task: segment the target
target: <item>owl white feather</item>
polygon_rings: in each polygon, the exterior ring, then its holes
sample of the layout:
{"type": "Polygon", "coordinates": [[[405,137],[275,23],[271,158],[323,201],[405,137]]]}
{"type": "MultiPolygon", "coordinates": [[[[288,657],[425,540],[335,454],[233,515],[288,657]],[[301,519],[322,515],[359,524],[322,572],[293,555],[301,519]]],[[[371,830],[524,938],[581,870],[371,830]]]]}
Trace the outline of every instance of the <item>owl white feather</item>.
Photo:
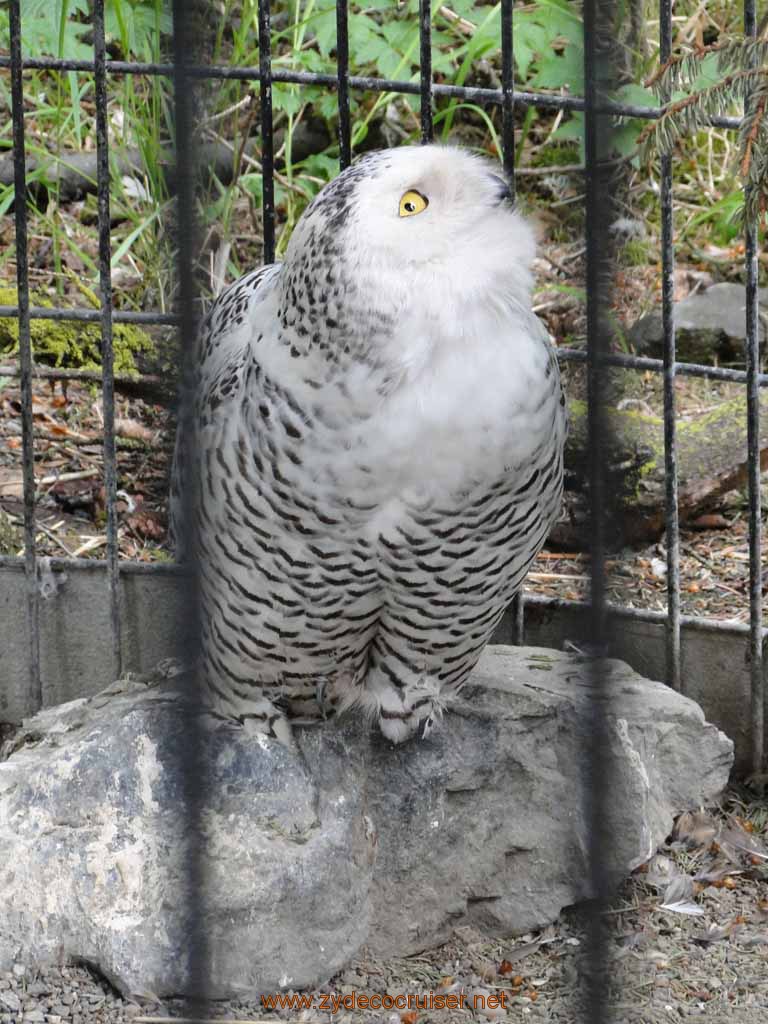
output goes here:
{"type": "MultiPolygon", "coordinates": [[[[203,613],[203,669],[210,700],[221,712],[290,743],[290,720],[358,706],[377,720],[383,734],[395,743],[429,729],[471,672],[560,510],[566,418],[558,368],[546,331],[531,310],[533,233],[512,205],[506,183],[489,164],[460,149],[426,145],[378,152],[364,157],[319,192],[294,229],[284,261],[248,274],[221,295],[203,324],[197,423],[199,492],[196,496],[203,613]]],[[[178,450],[174,474],[174,504],[177,509],[183,466],[178,450]]]]}

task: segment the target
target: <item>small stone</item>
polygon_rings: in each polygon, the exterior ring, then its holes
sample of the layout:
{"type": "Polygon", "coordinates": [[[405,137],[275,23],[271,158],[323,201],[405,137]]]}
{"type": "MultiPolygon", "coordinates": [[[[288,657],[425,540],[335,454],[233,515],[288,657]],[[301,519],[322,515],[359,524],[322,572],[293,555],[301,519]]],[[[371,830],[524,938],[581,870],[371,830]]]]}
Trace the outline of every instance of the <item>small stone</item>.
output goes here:
{"type": "Polygon", "coordinates": [[[25,1012],[22,1019],[25,1024],[33,1024],[33,1022],[45,1022],[45,1014],[38,1008],[25,1012]]]}
{"type": "Polygon", "coordinates": [[[0,993],[0,1003],[9,1010],[15,1012],[21,1011],[22,1005],[20,1000],[14,991],[4,991],[0,993]]]}
{"type": "Polygon", "coordinates": [[[69,1017],[71,1013],[70,1007],[60,1002],[58,1002],[51,1005],[50,1012],[61,1017],[69,1017]]]}
{"type": "Polygon", "coordinates": [[[14,963],[12,969],[13,975],[18,978],[24,977],[26,973],[26,965],[18,963],[14,963]]]}
{"type": "MultiPolygon", "coordinates": [[[[734,363],[743,365],[746,330],[745,294],[743,285],[732,283],[718,283],[675,304],[676,354],[680,361],[709,364],[734,363]]],[[[637,355],[663,357],[664,332],[661,311],[657,310],[644,316],[630,327],[628,335],[637,355]]],[[[758,332],[761,342],[765,342],[766,328],[758,322],[758,332]]],[[[760,305],[768,301],[768,289],[760,289],[760,305]]]]}

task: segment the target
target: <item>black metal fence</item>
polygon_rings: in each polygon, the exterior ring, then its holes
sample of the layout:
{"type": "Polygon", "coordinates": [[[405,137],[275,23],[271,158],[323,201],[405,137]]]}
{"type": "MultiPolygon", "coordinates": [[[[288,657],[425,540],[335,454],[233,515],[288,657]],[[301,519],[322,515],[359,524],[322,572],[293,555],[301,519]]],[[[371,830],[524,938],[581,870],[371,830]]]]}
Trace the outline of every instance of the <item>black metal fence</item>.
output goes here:
{"type": "MultiPolygon", "coordinates": [[[[41,704],[38,563],[36,544],[34,449],[32,382],[35,372],[30,336],[30,319],[99,321],[103,356],[104,470],[107,516],[107,571],[111,617],[111,639],[115,672],[121,671],[118,532],[112,329],[114,322],[180,325],[187,345],[194,330],[190,258],[191,232],[181,239],[181,300],[178,315],[120,312],[113,309],[110,263],[109,143],[106,104],[106,81],[109,74],[175,75],[177,88],[202,79],[232,79],[259,83],[262,137],[264,262],[273,261],[275,250],[274,141],[272,111],[272,83],[325,86],[338,92],[339,164],[343,169],[352,160],[350,96],[353,89],[419,95],[422,141],[433,138],[433,99],[443,96],[501,109],[503,163],[512,184],[515,176],[515,112],[521,107],[586,112],[586,168],[588,351],[560,348],[562,362],[587,361],[589,378],[593,519],[592,582],[592,640],[601,648],[607,640],[601,474],[601,452],[606,426],[601,417],[601,381],[608,365],[663,374],[666,487],[667,609],[667,679],[674,688],[685,691],[686,681],[681,672],[680,629],[686,621],[680,607],[680,553],[676,451],[676,376],[685,375],[743,384],[747,395],[749,482],[749,650],[751,681],[752,761],[760,769],[764,753],[764,690],[759,429],[759,388],[768,386],[768,375],[759,373],[757,230],[750,225],[745,236],[746,371],[676,362],[673,292],[673,164],[670,156],[661,157],[663,360],[610,353],[603,315],[611,297],[603,286],[612,269],[606,262],[603,202],[606,184],[600,158],[601,143],[617,117],[658,119],[658,108],[613,103],[600,92],[598,77],[604,54],[599,48],[601,20],[608,17],[610,4],[600,0],[584,0],[586,96],[553,95],[515,89],[513,69],[513,0],[501,0],[501,89],[435,84],[431,69],[431,8],[428,0],[420,2],[420,81],[394,81],[351,74],[355,57],[349,51],[348,0],[337,0],[336,71],[322,74],[273,69],[269,1],[259,2],[259,67],[222,67],[185,63],[182,72],[171,64],[108,60],[105,47],[104,0],[93,0],[94,60],[22,59],[21,41],[24,29],[21,0],[10,0],[11,56],[0,56],[0,67],[11,72],[18,306],[0,306],[0,316],[18,316],[23,438],[24,554],[29,630],[29,676],[36,707],[41,704]],[[34,68],[93,73],[95,82],[98,164],[100,310],[31,307],[28,269],[24,91],[24,71],[34,68]]],[[[673,0],[659,0],[661,60],[671,54],[673,0]]],[[[755,0],[744,0],[744,33],[755,35],[757,26],[755,0]]],[[[192,190],[181,187],[178,200],[188,208],[180,223],[191,223],[192,190]]],[[[178,110],[182,144],[187,136],[190,113],[183,103],[178,110]]],[[[717,117],[711,123],[737,131],[739,118],[717,117]]],[[[517,618],[518,640],[524,637],[524,605],[519,601],[517,618]]],[[[639,619],[658,619],[658,613],[634,609],[630,612],[639,619]]],[[[600,1019],[602,1003],[596,994],[591,1020],[600,1019]]],[[[185,15],[183,2],[172,5],[177,21],[185,15]]],[[[599,794],[595,794],[593,813],[600,816],[599,794]]],[[[67,558],[55,561],[56,568],[67,568],[67,558]]]]}
{"type": "MultiPolygon", "coordinates": [[[[37,571],[36,567],[31,379],[34,371],[28,325],[31,318],[101,322],[103,356],[104,464],[107,516],[107,560],[115,670],[120,671],[119,555],[117,538],[112,323],[179,324],[178,315],[116,311],[112,304],[109,233],[109,145],[106,117],[106,76],[110,74],[174,75],[173,65],[106,60],[103,26],[103,3],[94,3],[94,60],[21,59],[21,3],[10,3],[12,34],[10,57],[0,57],[0,67],[11,69],[13,108],[18,307],[0,306],[0,316],[18,316],[20,331],[23,449],[25,559],[30,628],[29,674],[36,704],[41,702],[40,684],[37,571]],[[34,68],[93,72],[95,80],[98,162],[99,246],[101,310],[30,307],[27,247],[23,71],[34,68]]],[[[666,155],[661,160],[663,361],[605,352],[601,363],[661,373],[664,380],[667,557],[668,561],[667,680],[674,688],[686,690],[681,672],[680,639],[681,616],[675,432],[675,376],[685,375],[743,383],[747,389],[749,453],[750,659],[752,686],[752,744],[756,768],[763,754],[764,687],[761,558],[761,520],[758,453],[759,391],[768,381],[759,371],[756,234],[750,227],[746,235],[746,371],[676,362],[672,292],[674,257],[672,222],[672,159],[666,155]]],[[[350,75],[347,0],[338,0],[337,9],[337,73],[321,74],[271,68],[270,3],[259,4],[259,67],[188,66],[186,73],[191,79],[236,79],[260,84],[262,136],[264,261],[272,261],[275,249],[274,146],[272,123],[272,84],[321,85],[337,89],[339,116],[339,162],[341,169],[351,161],[350,90],[372,90],[420,96],[422,139],[427,142],[433,135],[433,99],[439,95],[502,108],[502,161],[512,183],[515,175],[514,122],[516,107],[531,105],[546,109],[590,112],[588,98],[516,90],[513,79],[513,1],[501,0],[502,89],[463,87],[433,83],[431,71],[431,15],[429,2],[420,3],[420,79],[416,83],[350,75]]],[[[658,108],[615,103],[602,98],[591,112],[652,120],[659,116],[658,108]]],[[[672,42],[672,0],[660,0],[661,60],[670,55],[672,42]]],[[[744,32],[756,32],[756,3],[744,0],[744,32]]],[[[561,361],[586,361],[588,352],[560,348],[561,361]]],[[[737,118],[713,117],[712,124],[736,131],[741,123],[737,118]]],[[[523,601],[518,602],[517,639],[524,637],[523,601]]],[[[632,616],[653,620],[659,616],[642,609],[627,609],[632,616]]],[[[55,562],[65,568],[67,558],[55,562]]],[[[587,62],[587,83],[592,66],[587,62]]]]}

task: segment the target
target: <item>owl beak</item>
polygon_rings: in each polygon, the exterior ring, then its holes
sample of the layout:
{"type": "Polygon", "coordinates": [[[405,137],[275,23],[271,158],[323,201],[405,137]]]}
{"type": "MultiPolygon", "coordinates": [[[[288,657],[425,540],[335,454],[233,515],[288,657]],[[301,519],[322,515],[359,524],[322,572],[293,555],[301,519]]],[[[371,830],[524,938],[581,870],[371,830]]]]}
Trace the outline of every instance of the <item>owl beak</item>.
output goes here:
{"type": "Polygon", "coordinates": [[[512,197],[510,188],[507,182],[499,176],[495,175],[491,175],[492,178],[496,187],[496,196],[497,204],[500,204],[505,201],[511,201],[512,197]]]}

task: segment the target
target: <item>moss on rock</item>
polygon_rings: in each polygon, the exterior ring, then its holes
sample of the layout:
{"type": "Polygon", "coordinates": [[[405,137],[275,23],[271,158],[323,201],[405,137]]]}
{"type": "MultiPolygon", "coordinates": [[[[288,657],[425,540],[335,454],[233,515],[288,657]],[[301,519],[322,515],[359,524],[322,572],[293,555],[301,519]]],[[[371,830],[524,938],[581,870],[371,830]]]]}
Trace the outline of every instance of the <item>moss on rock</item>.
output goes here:
{"type": "MultiPolygon", "coordinates": [[[[30,323],[30,333],[34,360],[39,363],[57,367],[83,369],[101,369],[101,324],[78,321],[61,321],[34,319],[30,323]]],[[[135,358],[138,353],[154,351],[154,344],[149,334],[140,327],[131,324],[113,323],[114,372],[121,374],[137,374],[135,358]]],[[[19,344],[19,325],[16,317],[0,317],[0,355],[16,354],[19,344]]],[[[16,305],[18,300],[17,289],[12,287],[0,287],[0,305],[16,305]]],[[[99,301],[95,293],[81,282],[76,283],[90,306],[99,309],[99,301]]],[[[34,291],[30,296],[31,305],[52,308],[54,304],[43,294],[34,291]]]]}

